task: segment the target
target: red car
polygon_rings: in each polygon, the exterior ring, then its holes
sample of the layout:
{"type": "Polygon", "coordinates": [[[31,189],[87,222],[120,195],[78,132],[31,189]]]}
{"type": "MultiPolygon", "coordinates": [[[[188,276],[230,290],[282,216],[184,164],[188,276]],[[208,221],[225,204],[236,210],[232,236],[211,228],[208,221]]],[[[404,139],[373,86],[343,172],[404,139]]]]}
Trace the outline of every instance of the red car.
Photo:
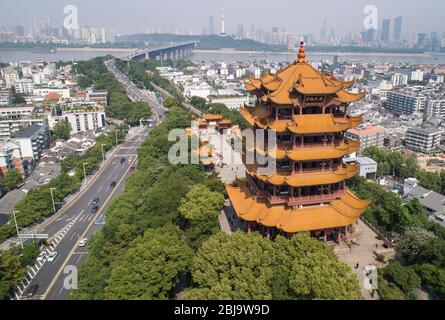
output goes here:
{"type": "Polygon", "coordinates": [[[130,172],[131,172],[135,171],[135,167],[130,167],[130,172]]]}

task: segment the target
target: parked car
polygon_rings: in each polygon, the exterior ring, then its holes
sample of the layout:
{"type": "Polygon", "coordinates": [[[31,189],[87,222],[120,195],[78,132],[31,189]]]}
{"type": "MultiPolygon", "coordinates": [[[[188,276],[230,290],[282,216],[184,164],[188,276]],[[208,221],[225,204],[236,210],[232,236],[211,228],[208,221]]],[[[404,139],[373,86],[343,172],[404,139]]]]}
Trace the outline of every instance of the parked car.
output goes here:
{"type": "Polygon", "coordinates": [[[85,247],[86,244],[88,239],[86,238],[85,238],[81,240],[80,241],[78,245],[80,247],[85,247]]]}
{"type": "Polygon", "coordinates": [[[135,167],[131,167],[130,169],[130,173],[131,172],[135,171],[135,167]]]}
{"type": "Polygon", "coordinates": [[[48,257],[48,262],[53,262],[56,258],[58,253],[56,252],[52,252],[48,257]]]}
{"type": "Polygon", "coordinates": [[[46,251],[42,251],[38,256],[36,260],[39,262],[43,261],[44,259],[47,255],[46,251]]]}

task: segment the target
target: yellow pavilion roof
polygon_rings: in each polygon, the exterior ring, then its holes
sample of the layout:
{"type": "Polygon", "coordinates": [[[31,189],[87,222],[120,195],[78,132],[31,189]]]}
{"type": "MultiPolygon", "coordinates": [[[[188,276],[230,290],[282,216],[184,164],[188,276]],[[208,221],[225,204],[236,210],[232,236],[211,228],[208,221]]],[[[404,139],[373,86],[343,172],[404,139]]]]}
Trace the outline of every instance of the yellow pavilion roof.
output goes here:
{"type": "Polygon", "coordinates": [[[257,106],[259,107],[251,108],[241,107],[240,112],[247,122],[253,126],[255,124],[262,129],[271,129],[279,133],[283,133],[287,131],[297,134],[328,133],[342,132],[351,129],[355,128],[363,122],[363,116],[357,116],[354,117],[348,116],[344,118],[340,117],[335,117],[331,114],[320,114],[294,115],[291,120],[279,120],[271,119],[272,113],[266,108],[262,106],[257,106]]]}
{"type": "Polygon", "coordinates": [[[344,90],[354,85],[355,81],[341,81],[331,74],[327,74],[320,72],[311,66],[306,59],[304,46],[304,42],[301,42],[301,46],[298,55],[298,59],[288,66],[274,74],[269,73],[260,78],[250,78],[245,84],[246,89],[252,94],[256,95],[263,101],[269,101],[281,105],[290,105],[295,103],[298,98],[298,94],[307,95],[334,95],[334,99],[344,103],[357,101],[363,98],[364,94],[353,94],[344,90]]]}
{"type": "Polygon", "coordinates": [[[360,140],[351,140],[349,141],[344,141],[336,145],[331,145],[311,147],[305,147],[292,149],[286,150],[288,149],[279,148],[272,150],[265,151],[259,148],[256,148],[256,152],[263,156],[270,157],[280,160],[289,159],[295,161],[311,161],[327,159],[334,159],[341,158],[348,154],[356,152],[360,147],[360,140]]]}
{"type": "Polygon", "coordinates": [[[358,166],[355,164],[350,164],[346,165],[343,165],[333,170],[320,172],[298,173],[293,174],[289,173],[282,173],[278,172],[268,176],[260,175],[257,170],[250,171],[249,173],[264,182],[266,182],[276,186],[285,185],[293,187],[304,187],[339,183],[343,181],[351,178],[358,173],[358,166]]]}
{"type": "Polygon", "coordinates": [[[288,233],[294,233],[306,231],[314,231],[348,226],[356,222],[370,203],[360,199],[348,191],[344,196],[328,205],[299,208],[294,208],[283,205],[272,206],[263,201],[257,200],[250,192],[244,183],[240,187],[226,186],[227,191],[233,206],[237,215],[245,221],[252,222],[256,222],[266,227],[274,227],[288,233]]]}

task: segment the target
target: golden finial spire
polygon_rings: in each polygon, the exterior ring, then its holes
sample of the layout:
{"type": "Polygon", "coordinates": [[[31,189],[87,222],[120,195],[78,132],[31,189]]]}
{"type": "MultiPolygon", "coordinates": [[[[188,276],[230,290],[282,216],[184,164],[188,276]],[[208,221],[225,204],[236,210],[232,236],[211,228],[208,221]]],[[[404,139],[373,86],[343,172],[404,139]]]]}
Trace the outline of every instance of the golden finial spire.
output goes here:
{"type": "Polygon", "coordinates": [[[304,46],[305,44],[303,36],[300,41],[300,47],[299,49],[297,63],[307,63],[305,52],[305,48],[304,46]]]}

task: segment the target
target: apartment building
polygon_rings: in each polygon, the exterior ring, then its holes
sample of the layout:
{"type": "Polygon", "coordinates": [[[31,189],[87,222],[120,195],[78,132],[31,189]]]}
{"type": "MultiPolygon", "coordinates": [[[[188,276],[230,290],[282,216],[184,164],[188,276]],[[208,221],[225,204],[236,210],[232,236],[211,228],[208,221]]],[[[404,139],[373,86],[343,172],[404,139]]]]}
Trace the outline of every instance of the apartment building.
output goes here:
{"type": "Polygon", "coordinates": [[[405,139],[405,147],[413,151],[422,153],[427,154],[431,154],[437,152],[439,148],[443,131],[439,129],[432,126],[425,126],[421,127],[415,127],[409,128],[406,134],[405,139]]]}
{"type": "Polygon", "coordinates": [[[8,142],[0,143],[0,176],[4,176],[9,170],[13,169],[17,169],[18,172],[22,174],[25,172],[23,167],[21,150],[19,145],[14,143],[8,142]]]}
{"type": "Polygon", "coordinates": [[[361,145],[358,151],[359,154],[362,154],[364,150],[372,146],[376,146],[380,148],[384,148],[385,129],[381,127],[375,126],[367,126],[367,127],[348,130],[345,135],[346,138],[352,140],[360,140],[361,145]]]}
{"type": "Polygon", "coordinates": [[[387,97],[386,108],[390,111],[396,114],[411,114],[417,112],[423,112],[426,106],[426,102],[427,98],[423,95],[415,92],[407,91],[391,91],[387,93],[387,97]]]}

